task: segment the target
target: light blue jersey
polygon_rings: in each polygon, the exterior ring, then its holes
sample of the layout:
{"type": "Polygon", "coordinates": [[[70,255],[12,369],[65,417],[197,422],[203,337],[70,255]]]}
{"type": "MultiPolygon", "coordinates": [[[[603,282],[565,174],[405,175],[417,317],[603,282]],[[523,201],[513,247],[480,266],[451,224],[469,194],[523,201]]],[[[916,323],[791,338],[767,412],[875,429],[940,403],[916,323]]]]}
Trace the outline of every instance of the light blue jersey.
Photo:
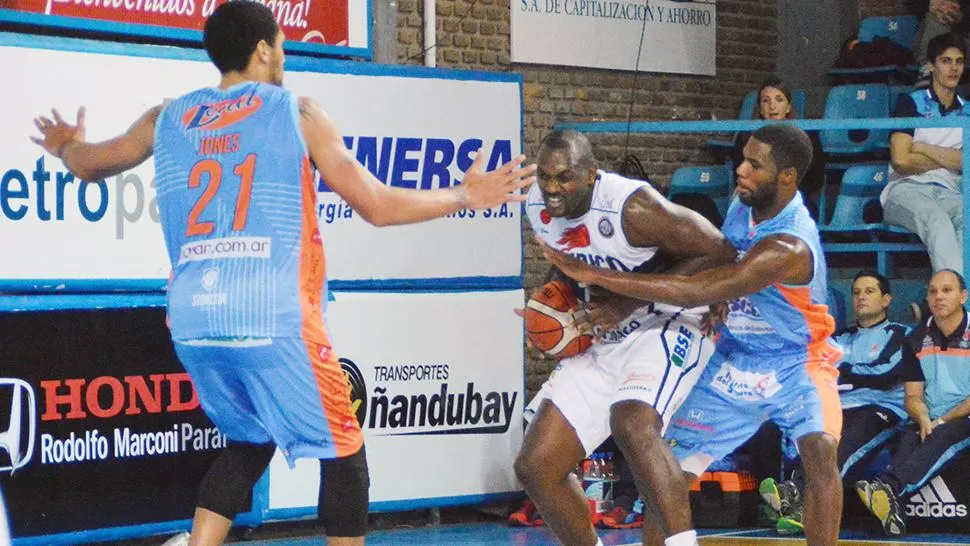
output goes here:
{"type": "MultiPolygon", "coordinates": [[[[718,351],[724,354],[739,352],[751,355],[775,355],[798,353],[807,355],[809,348],[829,343],[829,336],[834,332],[834,320],[828,312],[826,301],[826,265],[816,225],[804,205],[801,195],[796,193],[792,200],[774,217],[760,223],[754,221],[751,208],[742,204],[737,198],[731,203],[722,231],[742,256],[764,238],[780,235],[790,235],[801,239],[811,250],[813,262],[813,276],[807,285],[789,285],[776,283],[748,296],[729,302],[729,311],[718,340],[718,351]]],[[[801,366],[806,359],[793,359],[801,366]]]]}
{"type": "Polygon", "coordinates": [[[904,406],[904,396],[901,375],[902,350],[910,328],[904,325],[885,320],[868,328],[857,326],[850,327],[837,334],[834,339],[843,349],[843,360],[839,363],[841,391],[841,399],[843,410],[870,405],[876,405],[892,411],[901,419],[907,419],[907,413],[904,406]]]}
{"type": "Polygon", "coordinates": [[[944,336],[937,326],[935,319],[931,316],[924,325],[910,335],[903,354],[903,381],[924,382],[925,401],[931,419],[937,419],[970,397],[970,320],[970,316],[964,310],[964,317],[959,327],[948,336],[944,336]]]}
{"type": "Polygon", "coordinates": [[[157,121],[154,147],[158,205],[173,272],[167,297],[173,339],[256,337],[298,337],[330,345],[323,322],[326,288],[324,253],[316,219],[316,195],[314,177],[300,126],[297,97],[281,87],[246,81],[226,89],[204,88],[186,94],[165,107],[157,121]]]}

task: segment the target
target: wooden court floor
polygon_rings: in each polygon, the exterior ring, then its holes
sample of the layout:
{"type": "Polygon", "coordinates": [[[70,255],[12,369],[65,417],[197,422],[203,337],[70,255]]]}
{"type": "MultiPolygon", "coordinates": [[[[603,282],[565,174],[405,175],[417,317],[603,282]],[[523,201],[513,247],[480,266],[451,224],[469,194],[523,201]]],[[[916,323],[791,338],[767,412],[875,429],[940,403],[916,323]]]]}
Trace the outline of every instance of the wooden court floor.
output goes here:
{"type": "MultiPolygon", "coordinates": [[[[414,545],[427,546],[493,546],[504,545],[527,546],[555,546],[559,544],[546,528],[511,528],[503,523],[477,523],[473,524],[441,525],[374,531],[368,534],[367,541],[368,546],[414,545]]],[[[732,530],[716,530],[704,529],[699,531],[702,536],[700,543],[704,546],[742,546],[747,545],[762,546],[806,544],[803,538],[780,538],[774,531],[765,529],[732,530]]],[[[925,545],[939,546],[961,544],[970,544],[970,535],[946,534],[915,534],[892,541],[880,535],[870,535],[861,531],[848,530],[843,532],[840,543],[847,546],[903,544],[908,546],[925,545]]],[[[325,543],[322,536],[296,538],[251,540],[244,543],[248,546],[320,546],[325,543]]],[[[635,530],[600,531],[600,535],[607,546],[641,546],[639,531],[635,530]]]]}

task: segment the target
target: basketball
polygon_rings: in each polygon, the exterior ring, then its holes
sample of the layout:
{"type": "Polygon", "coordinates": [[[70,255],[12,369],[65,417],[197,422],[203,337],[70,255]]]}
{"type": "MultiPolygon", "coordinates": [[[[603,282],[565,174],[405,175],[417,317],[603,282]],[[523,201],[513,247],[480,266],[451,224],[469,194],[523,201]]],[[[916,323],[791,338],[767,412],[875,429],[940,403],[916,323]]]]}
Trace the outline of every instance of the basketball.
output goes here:
{"type": "Polygon", "coordinates": [[[555,358],[565,358],[582,353],[592,345],[593,336],[580,333],[573,324],[573,317],[569,311],[577,302],[577,298],[566,284],[560,281],[553,281],[536,290],[527,302],[524,316],[528,338],[534,347],[555,358]]]}

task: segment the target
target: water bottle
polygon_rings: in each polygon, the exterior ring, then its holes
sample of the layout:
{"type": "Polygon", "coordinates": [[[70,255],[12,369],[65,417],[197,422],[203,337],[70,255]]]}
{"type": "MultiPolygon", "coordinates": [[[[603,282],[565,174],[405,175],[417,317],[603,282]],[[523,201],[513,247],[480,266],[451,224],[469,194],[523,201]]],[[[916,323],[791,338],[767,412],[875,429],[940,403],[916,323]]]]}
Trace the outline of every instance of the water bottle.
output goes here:
{"type": "Polygon", "coordinates": [[[598,504],[605,500],[605,480],[603,472],[603,460],[601,454],[595,453],[590,457],[590,464],[587,471],[584,476],[583,485],[587,499],[594,501],[598,504]]]}

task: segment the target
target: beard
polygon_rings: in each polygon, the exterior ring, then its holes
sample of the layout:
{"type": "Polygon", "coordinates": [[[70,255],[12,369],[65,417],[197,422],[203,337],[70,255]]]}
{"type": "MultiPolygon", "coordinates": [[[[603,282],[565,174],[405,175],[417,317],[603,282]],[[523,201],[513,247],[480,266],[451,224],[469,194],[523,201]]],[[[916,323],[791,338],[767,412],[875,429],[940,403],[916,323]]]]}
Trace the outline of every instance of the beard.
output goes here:
{"type": "Polygon", "coordinates": [[[754,208],[763,208],[773,203],[777,196],[777,182],[772,184],[763,186],[748,194],[739,194],[738,197],[742,204],[754,208]]]}

